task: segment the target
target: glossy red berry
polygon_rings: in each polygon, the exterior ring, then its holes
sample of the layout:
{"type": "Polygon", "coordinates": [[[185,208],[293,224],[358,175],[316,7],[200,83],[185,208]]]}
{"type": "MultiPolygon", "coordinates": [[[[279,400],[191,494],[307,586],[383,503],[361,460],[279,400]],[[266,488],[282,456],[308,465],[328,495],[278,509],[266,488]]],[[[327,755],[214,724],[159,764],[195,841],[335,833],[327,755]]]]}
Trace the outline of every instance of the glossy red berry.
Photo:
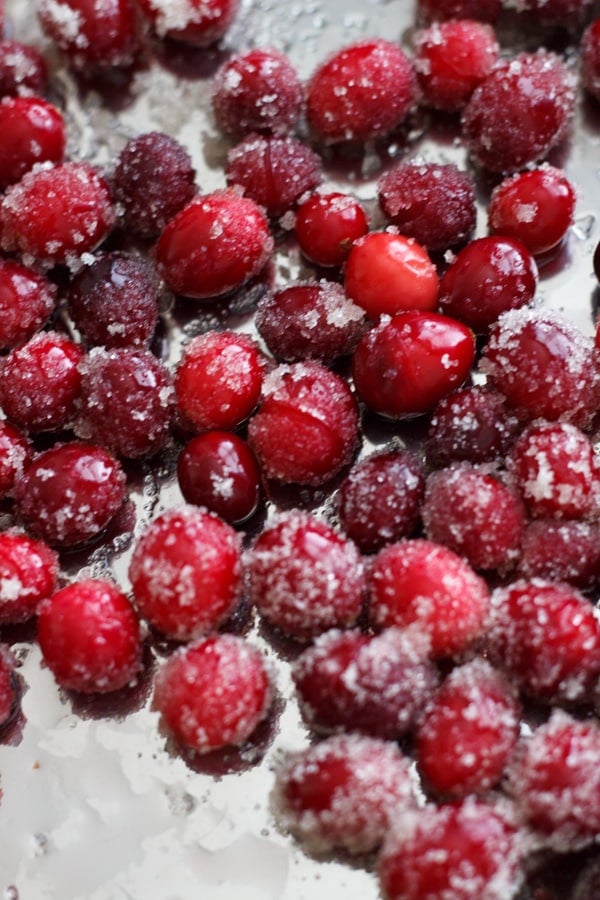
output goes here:
{"type": "Polygon", "coordinates": [[[32,455],[32,450],[25,436],[4,419],[0,419],[0,500],[11,495],[16,482],[21,476],[25,468],[30,462],[32,455]]]}
{"type": "Polygon", "coordinates": [[[313,193],[298,206],[295,215],[295,235],[302,252],[310,261],[321,267],[340,267],[346,259],[354,241],[366,234],[369,228],[367,216],[361,203],[350,195],[338,192],[330,193],[313,193]]]}
{"type": "Polygon", "coordinates": [[[54,0],[42,0],[39,11],[40,20],[45,34],[53,41],[72,67],[82,71],[126,66],[132,63],[139,45],[136,11],[133,0],[62,0],[58,3],[54,0]]]}
{"type": "Polygon", "coordinates": [[[586,91],[597,100],[600,100],[600,18],[595,18],[588,26],[581,37],[580,51],[581,80],[586,91]]]}
{"type": "Polygon", "coordinates": [[[523,538],[518,571],[520,576],[526,579],[538,578],[558,582],[566,582],[584,591],[593,590],[600,582],[600,530],[597,522],[570,520],[539,519],[529,522],[523,538]]]}
{"type": "Polygon", "coordinates": [[[450,19],[468,19],[492,23],[498,19],[502,10],[502,0],[418,0],[417,4],[418,14],[420,18],[428,22],[435,21],[444,21],[450,19]]]}
{"type": "Polygon", "coordinates": [[[44,58],[36,46],[16,40],[6,39],[0,41],[0,97],[11,96],[44,95],[47,87],[48,76],[46,63],[44,58]]]}
{"type": "Polygon", "coordinates": [[[158,36],[198,47],[207,47],[217,42],[225,35],[237,12],[239,0],[182,0],[175,5],[172,0],[137,0],[141,10],[152,26],[158,36]]]}
{"type": "Polygon", "coordinates": [[[56,302],[56,286],[36,271],[13,260],[3,259],[0,262],[0,349],[7,350],[28,340],[45,325],[54,310],[56,302]]]}
{"type": "Polygon", "coordinates": [[[34,539],[16,530],[0,531],[0,623],[16,623],[26,621],[36,615],[40,603],[56,590],[59,571],[59,563],[57,555],[49,546],[42,541],[34,539]]]}
{"type": "Polygon", "coordinates": [[[59,163],[63,161],[66,145],[66,126],[62,115],[56,107],[40,98],[28,96],[5,97],[0,103],[0,130],[3,136],[0,146],[0,188],[4,189],[20,180],[22,176],[37,164],[46,162],[59,163]]]}

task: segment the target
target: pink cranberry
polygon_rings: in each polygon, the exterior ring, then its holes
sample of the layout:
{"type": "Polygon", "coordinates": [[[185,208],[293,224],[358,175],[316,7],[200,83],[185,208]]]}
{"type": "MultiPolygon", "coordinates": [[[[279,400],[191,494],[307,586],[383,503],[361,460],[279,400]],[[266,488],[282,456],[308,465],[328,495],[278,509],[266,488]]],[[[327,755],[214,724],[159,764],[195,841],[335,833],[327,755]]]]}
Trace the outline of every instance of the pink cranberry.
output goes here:
{"type": "Polygon", "coordinates": [[[241,638],[231,635],[215,635],[201,640],[174,653],[159,672],[155,682],[154,707],[160,711],[162,723],[178,744],[200,753],[205,753],[231,745],[240,745],[245,743],[268,713],[272,697],[269,675],[263,657],[257,649],[241,638]]]}
{"type": "Polygon", "coordinates": [[[285,633],[301,640],[306,640],[331,628],[345,628],[353,626],[361,613],[364,589],[364,575],[360,555],[353,544],[326,524],[313,516],[296,510],[280,516],[259,535],[246,560],[247,567],[249,599],[268,622],[285,633]]]}
{"type": "Polygon", "coordinates": [[[591,590],[600,583],[600,530],[596,522],[569,520],[538,519],[533,521],[528,525],[523,538],[518,572],[525,579],[539,578],[559,582],[566,582],[582,590],[591,590]]]}
{"type": "Polygon", "coordinates": [[[141,667],[141,647],[139,622],[126,596],[112,582],[96,579],[88,579],[66,586],[41,604],[38,621],[38,637],[44,661],[61,687],[85,693],[105,693],[121,689],[134,679],[141,667]]]}
{"type": "Polygon", "coordinates": [[[337,192],[330,193],[314,193],[298,205],[295,216],[295,235],[302,252],[310,261],[321,267],[341,267],[349,253],[353,242],[368,232],[368,219],[360,202],[352,196],[337,192]]]}
{"type": "Polygon", "coordinates": [[[0,623],[14,623],[26,621],[36,615],[40,603],[56,590],[59,571],[58,555],[43,542],[12,529],[0,532],[0,623]]]}
{"type": "Polygon", "coordinates": [[[435,21],[444,21],[450,19],[468,19],[492,23],[496,21],[500,15],[502,8],[502,0],[417,0],[418,17],[428,22],[435,21]]]}
{"type": "Polygon", "coordinates": [[[307,86],[307,114],[309,125],[317,139],[328,144],[350,141],[362,141],[389,133],[405,120],[415,103],[416,91],[416,80],[410,60],[396,43],[376,38],[352,44],[338,51],[315,70],[307,86]]]}
{"type": "Polygon", "coordinates": [[[266,218],[254,201],[228,189],[194,199],[166,225],[155,248],[159,273],[175,293],[201,300],[212,299],[235,291],[261,272],[271,256],[273,245],[266,218]]]}
{"type": "Polygon", "coordinates": [[[597,100],[600,100],[600,18],[596,18],[586,28],[581,39],[580,52],[581,81],[586,91],[597,100]]]}
{"type": "Polygon", "coordinates": [[[118,462],[106,450],[87,443],[75,441],[54,447],[39,454],[16,483],[15,492],[18,513],[32,533],[55,546],[69,548],[84,544],[98,536],[106,527],[122,505],[125,494],[125,477],[118,462]]]}
{"type": "Polygon", "coordinates": [[[356,401],[347,384],[341,377],[315,360],[276,367],[264,379],[261,403],[257,412],[249,422],[248,435],[250,445],[256,454],[266,477],[284,482],[318,486],[327,482],[340,472],[352,459],[358,443],[358,411],[356,401]]]}
{"type": "Polygon", "coordinates": [[[12,260],[2,259],[0,263],[0,349],[9,349],[28,340],[45,325],[54,309],[56,301],[56,288],[53,283],[32,269],[12,260]]]}
{"type": "Polygon", "coordinates": [[[32,450],[25,436],[4,419],[0,419],[0,500],[11,495],[16,482],[21,476],[25,468],[31,460],[32,450]]]}
{"type": "Polygon", "coordinates": [[[0,97],[9,96],[43,95],[46,91],[47,85],[47,68],[44,58],[37,47],[14,40],[0,40],[0,97]]]}
{"type": "Polygon", "coordinates": [[[61,0],[60,4],[53,0],[42,0],[39,11],[39,16],[44,32],[55,44],[73,68],[83,71],[131,65],[138,47],[139,41],[135,6],[131,0],[61,0]]]}
{"type": "Polygon", "coordinates": [[[473,334],[467,327],[455,320],[435,313],[423,312],[403,312],[382,323],[364,336],[358,345],[353,358],[353,378],[359,398],[372,410],[387,417],[396,418],[422,414],[434,408],[439,401],[464,382],[470,371],[475,355],[475,342],[473,334]]]}
{"type": "Polygon", "coordinates": [[[0,188],[4,189],[17,181],[36,164],[46,162],[59,163],[63,160],[66,144],[66,129],[63,116],[55,106],[36,96],[5,97],[0,103],[0,130],[3,136],[0,146],[0,188]]]}
{"type": "Polygon", "coordinates": [[[172,0],[138,0],[142,13],[149,21],[159,38],[166,38],[198,47],[207,47],[217,42],[225,35],[237,12],[239,0],[182,0],[175,6],[172,0]]]}
{"type": "Polygon", "coordinates": [[[164,512],[148,526],[135,547],[129,570],[129,575],[136,605],[141,615],[162,633],[177,640],[190,640],[218,627],[232,613],[240,598],[240,549],[237,535],[230,526],[216,515],[192,506],[185,506],[164,512]]]}

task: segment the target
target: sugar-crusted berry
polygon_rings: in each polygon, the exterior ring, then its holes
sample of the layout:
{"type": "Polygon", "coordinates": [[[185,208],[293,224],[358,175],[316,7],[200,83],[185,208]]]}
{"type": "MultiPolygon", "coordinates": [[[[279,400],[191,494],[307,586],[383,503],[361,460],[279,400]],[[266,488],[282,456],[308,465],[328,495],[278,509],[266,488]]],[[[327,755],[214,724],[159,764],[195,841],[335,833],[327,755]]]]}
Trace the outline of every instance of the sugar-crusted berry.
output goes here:
{"type": "Polygon", "coordinates": [[[4,419],[0,419],[0,500],[11,495],[16,482],[21,476],[25,468],[31,460],[33,451],[25,435],[4,419]]]}
{"type": "Polygon", "coordinates": [[[56,590],[59,571],[59,563],[57,555],[48,545],[15,529],[0,532],[0,623],[13,623],[26,621],[36,615],[40,603],[56,590]]]}
{"type": "Polygon", "coordinates": [[[225,35],[235,16],[239,5],[238,0],[180,0],[176,4],[171,0],[138,0],[141,11],[157,34],[159,38],[166,38],[196,47],[208,47],[217,42],[225,35]]]}
{"type": "Polygon", "coordinates": [[[588,591],[596,587],[600,582],[600,529],[597,523],[588,521],[545,519],[532,520],[528,525],[523,536],[518,571],[519,575],[526,579],[538,578],[558,582],[566,582],[584,591],[588,591]]]}
{"type": "Polygon", "coordinates": [[[72,67],[82,71],[131,65],[139,46],[136,8],[133,0],[42,0],[39,10],[40,21],[45,34],[53,41],[72,67]]]}
{"type": "Polygon", "coordinates": [[[52,104],[38,97],[27,96],[5,97],[0,102],[0,128],[3,138],[0,148],[0,188],[4,189],[18,181],[37,164],[47,162],[58,163],[62,162],[66,147],[66,125],[61,112],[52,104]]]}
{"type": "Polygon", "coordinates": [[[314,193],[300,203],[295,212],[294,232],[302,253],[316,265],[324,267],[340,267],[346,259],[354,241],[366,234],[369,228],[368,218],[360,201],[350,195],[339,192],[314,193]]]}
{"type": "Polygon", "coordinates": [[[4,259],[0,261],[0,349],[7,350],[28,340],[45,325],[55,308],[57,294],[55,285],[41,274],[13,260],[4,259]]]}
{"type": "Polygon", "coordinates": [[[0,97],[34,95],[43,96],[46,92],[48,77],[47,66],[43,56],[36,46],[13,39],[0,40],[0,97]]]}

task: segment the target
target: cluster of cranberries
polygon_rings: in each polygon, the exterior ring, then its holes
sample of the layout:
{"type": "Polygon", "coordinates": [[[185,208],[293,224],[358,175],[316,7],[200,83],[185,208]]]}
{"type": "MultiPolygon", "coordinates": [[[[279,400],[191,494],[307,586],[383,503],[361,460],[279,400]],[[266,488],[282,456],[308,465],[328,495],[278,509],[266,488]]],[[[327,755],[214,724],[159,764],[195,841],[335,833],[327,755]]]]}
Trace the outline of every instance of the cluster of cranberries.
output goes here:
{"type": "MultiPolygon", "coordinates": [[[[379,854],[376,869],[387,900],[506,900],[517,895],[535,853],[575,854],[600,840],[600,617],[593,601],[600,589],[600,463],[593,440],[600,407],[600,337],[588,338],[566,319],[535,305],[539,268],[564,240],[574,217],[575,188],[563,171],[545,160],[569,133],[578,93],[574,67],[549,49],[513,54],[501,50],[493,25],[502,13],[501,0],[421,0],[411,57],[393,41],[369,38],[338,50],[303,84],[287,56],[268,47],[229,57],[214,75],[211,114],[230,144],[221,191],[202,193],[187,151],[168,134],[152,132],[132,138],[107,172],[67,156],[67,125],[60,110],[45,99],[49,73],[38,50],[15,41],[0,41],[0,353],[0,502],[14,524],[0,532],[0,625],[34,620],[44,661],[63,689],[89,694],[118,692],[140,676],[144,643],[179,645],[159,668],[153,701],[166,731],[180,747],[199,753],[246,746],[273,705],[273,677],[259,648],[231,631],[246,604],[258,612],[266,635],[295,646],[292,675],[303,719],[319,740],[281,763],[273,801],[278,821],[315,853],[379,854]],[[377,181],[378,229],[354,196],[324,188],[323,158],[402,134],[419,108],[454,118],[472,162],[470,171],[418,157],[388,164],[377,181]],[[130,558],[129,589],[101,578],[66,581],[61,562],[123,527],[133,466],[166,459],[174,448],[182,504],[160,513],[138,536],[130,558]],[[258,295],[254,336],[225,328],[198,334],[186,343],[172,371],[160,358],[156,336],[163,292],[222,307],[248,286],[258,295]],[[414,416],[426,436],[418,453],[397,441],[362,456],[363,425],[376,415],[402,427],[414,416]],[[287,228],[316,277],[277,288],[269,282],[269,264],[287,228]],[[476,183],[472,168],[489,177],[488,236],[476,238],[476,183]],[[326,491],[330,498],[321,516],[309,511],[326,491]]],[[[164,38],[201,48],[221,40],[238,10],[233,0],[41,0],[40,23],[69,66],[83,78],[130,66],[164,38]]],[[[520,13],[550,26],[567,21],[583,28],[591,6],[584,0],[522,0],[520,13]]],[[[580,45],[581,84],[600,100],[600,19],[586,27],[580,45]]],[[[15,705],[13,661],[4,649],[0,654],[0,722],[9,722],[15,705]]],[[[594,871],[583,875],[575,897],[596,884],[594,871]]]]}

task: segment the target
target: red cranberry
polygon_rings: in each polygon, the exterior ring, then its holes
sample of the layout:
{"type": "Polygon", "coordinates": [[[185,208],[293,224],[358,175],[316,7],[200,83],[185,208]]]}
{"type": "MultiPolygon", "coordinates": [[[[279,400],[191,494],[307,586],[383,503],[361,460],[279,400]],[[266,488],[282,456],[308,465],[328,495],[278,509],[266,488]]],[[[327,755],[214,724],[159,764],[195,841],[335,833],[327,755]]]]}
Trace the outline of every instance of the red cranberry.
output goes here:
{"type": "Polygon", "coordinates": [[[428,645],[418,634],[412,635],[409,631],[391,628],[376,636],[367,636],[357,631],[345,632],[334,630],[323,635],[298,658],[293,668],[293,676],[303,716],[309,726],[319,731],[332,732],[340,730],[355,731],[395,741],[410,731],[437,686],[438,676],[435,666],[427,657],[428,645]]]}
{"type": "Polygon", "coordinates": [[[468,19],[492,23],[496,21],[500,15],[502,8],[502,0],[417,0],[418,16],[426,21],[444,21],[450,19],[468,19]]]}
{"type": "Polygon", "coordinates": [[[352,44],[338,51],[315,70],[307,86],[307,114],[310,127],[318,140],[328,144],[349,141],[362,141],[389,133],[405,120],[415,103],[416,81],[411,62],[397,44],[390,41],[375,39],[352,44]]]}
{"type": "Polygon", "coordinates": [[[319,854],[341,848],[354,855],[371,851],[380,845],[391,823],[398,812],[415,804],[408,761],[392,743],[351,734],[332,737],[304,750],[288,756],[276,774],[274,802],[278,824],[296,836],[307,849],[319,854]]]}
{"type": "Polygon", "coordinates": [[[94,250],[108,234],[114,223],[115,215],[107,182],[99,172],[87,163],[70,161],[57,165],[41,164],[25,175],[21,181],[9,188],[5,195],[2,210],[2,244],[5,250],[30,255],[43,263],[63,263],[78,259],[82,254],[94,250]]]}
{"type": "Polygon", "coordinates": [[[238,0],[181,0],[175,5],[172,0],[137,0],[142,12],[151,24],[158,36],[198,47],[207,47],[217,42],[225,35],[235,16],[239,5],[238,0]]]}
{"type": "Polygon", "coordinates": [[[490,231],[519,240],[534,256],[546,253],[561,243],[573,221],[576,199],[575,190],[563,171],[546,164],[512,176],[499,184],[492,193],[488,210],[490,231]]]}
{"type": "Polygon", "coordinates": [[[322,179],[320,158],[306,145],[294,137],[259,136],[252,133],[228,152],[225,172],[228,185],[240,187],[246,196],[251,198],[272,217],[280,216],[294,205],[302,195],[314,189],[322,179]]]}
{"type": "Polygon", "coordinates": [[[583,86],[596,100],[600,100],[600,18],[596,18],[585,30],[581,39],[580,50],[580,64],[581,78],[583,86]]]}
{"type": "Polygon", "coordinates": [[[414,42],[415,55],[414,65],[424,104],[437,109],[452,112],[462,109],[479,83],[492,71],[499,57],[499,46],[493,29],[488,25],[469,19],[454,19],[449,21],[433,25],[415,35],[414,42]]]}
{"type": "Polygon", "coordinates": [[[247,335],[227,331],[223,332],[210,332],[193,338],[186,347],[175,376],[175,387],[178,409],[189,426],[198,431],[214,429],[234,430],[249,417],[257,405],[260,395],[265,367],[265,360],[257,344],[247,335]]]}
{"type": "Polygon", "coordinates": [[[600,584],[600,529],[597,523],[572,520],[568,521],[547,519],[539,519],[531,522],[528,526],[523,537],[519,567],[519,574],[526,579],[539,578],[559,582],[566,582],[582,590],[590,590],[600,584]]]}
{"type": "Polygon", "coordinates": [[[340,356],[347,355],[353,351],[365,330],[365,311],[347,298],[344,291],[337,283],[322,280],[318,282],[293,284],[267,294],[259,301],[256,319],[257,327],[269,350],[277,357],[287,362],[298,362],[310,358],[331,362],[340,356]]]}
{"type": "Polygon", "coordinates": [[[129,570],[129,575],[136,605],[142,616],[163,634],[178,640],[190,640],[216,628],[226,620],[240,599],[240,550],[237,535],[229,525],[213,514],[192,506],[183,506],[163,513],[149,525],[135,547],[129,570]]]}
{"type": "Polygon", "coordinates": [[[348,257],[344,272],[344,285],[347,295],[356,303],[364,309],[370,318],[375,319],[384,314],[391,315],[401,311],[414,310],[426,311],[436,309],[439,281],[436,269],[424,248],[413,239],[393,232],[372,232],[354,242],[348,257]]]}
{"type": "Polygon", "coordinates": [[[444,312],[461,320],[478,333],[485,333],[504,311],[530,305],[535,295],[538,278],[537,267],[529,250],[517,240],[509,237],[482,237],[471,242],[460,251],[443,276],[440,283],[439,304],[444,312]]]}
{"type": "Polygon", "coordinates": [[[257,509],[261,494],[261,484],[260,471],[255,457],[245,441],[232,432],[216,431],[206,432],[193,438],[183,449],[178,459],[177,470],[178,483],[185,500],[189,503],[207,508],[231,524],[237,524],[249,518],[257,509]]]}
{"type": "Polygon", "coordinates": [[[179,744],[201,754],[231,745],[240,745],[245,743],[268,713],[272,695],[268,673],[262,656],[256,648],[241,638],[231,635],[216,635],[176,651],[159,672],[155,682],[154,705],[160,712],[163,725],[179,744]]]}
{"type": "Polygon", "coordinates": [[[0,103],[0,130],[3,136],[0,146],[0,188],[3,189],[16,182],[37,163],[47,162],[60,163],[64,156],[66,141],[66,129],[63,116],[55,106],[37,97],[5,97],[0,103]]]}
{"type": "Polygon", "coordinates": [[[429,250],[443,250],[466,242],[476,225],[475,189],[472,177],[452,164],[440,164],[414,160],[410,162],[401,163],[381,176],[377,186],[380,205],[386,217],[402,234],[413,238],[429,250]]]}
{"type": "Polygon", "coordinates": [[[249,423],[248,434],[250,444],[257,456],[266,477],[284,482],[318,486],[330,480],[351,461],[358,443],[358,412],[355,398],[344,380],[319,362],[309,361],[276,367],[264,380],[261,405],[249,423]]]}
{"type": "Polygon", "coordinates": [[[230,189],[195,198],[171,220],[161,234],[156,249],[159,272],[174,292],[200,300],[211,299],[235,291],[260,272],[269,260],[273,249],[273,242],[265,217],[253,200],[241,196],[235,191],[230,189]]]}
{"type": "Polygon", "coordinates": [[[386,900],[422,900],[435,897],[447,897],[453,900],[472,900],[476,897],[488,900],[504,900],[517,894],[522,878],[520,863],[525,851],[515,826],[498,808],[470,796],[460,803],[427,807],[397,817],[385,843],[378,864],[381,886],[386,900]]]}
{"type": "Polygon", "coordinates": [[[353,358],[353,377],[358,395],[370,409],[385,416],[396,418],[422,414],[434,408],[441,399],[463,383],[469,374],[475,355],[475,341],[472,332],[459,322],[436,313],[420,312],[404,312],[384,321],[361,339],[353,358]]]}
{"type": "Polygon", "coordinates": [[[75,412],[75,404],[80,391],[81,377],[78,367],[83,355],[81,348],[68,338],[56,332],[42,332],[35,335],[25,344],[10,351],[4,359],[0,368],[0,404],[9,419],[21,429],[34,432],[58,430],[69,424],[75,412]]]}
{"type": "Polygon", "coordinates": [[[0,263],[0,349],[9,349],[28,340],[45,325],[54,309],[56,301],[56,288],[48,279],[33,270],[14,261],[3,259],[0,263]]]}
{"type": "Polygon", "coordinates": [[[47,67],[43,56],[35,46],[23,43],[17,40],[6,40],[0,40],[0,97],[26,95],[44,95],[47,87],[47,67]]]}
{"type": "Polygon", "coordinates": [[[575,96],[575,76],[560,57],[541,48],[535,53],[523,53],[498,65],[475,90],[464,111],[463,120],[464,140],[473,159],[486,168],[494,172],[516,171],[543,158],[565,137],[573,116],[575,96]]]}
{"type": "Polygon", "coordinates": [[[73,68],[83,71],[129,65],[133,61],[139,41],[135,6],[131,0],[61,0],[60,4],[53,0],[42,0],[39,11],[40,22],[45,33],[66,57],[73,68]]]}
{"type": "Polygon", "coordinates": [[[40,608],[38,623],[38,637],[44,661],[61,687],[85,693],[105,693],[121,689],[133,680],[141,667],[141,647],[139,622],[126,596],[112,582],[96,579],[87,579],[65,587],[43,602],[40,608]]]}
{"type": "Polygon", "coordinates": [[[25,468],[30,462],[32,451],[26,437],[9,423],[0,418],[0,500],[11,494],[16,482],[21,476],[25,468]]]}
{"type": "Polygon", "coordinates": [[[32,533],[53,545],[68,548],[84,544],[100,534],[121,507],[125,494],[125,477],[117,461],[104,449],[82,442],[76,441],[54,447],[39,454],[14,486],[18,512],[32,533]]]}
{"type": "Polygon", "coordinates": [[[600,372],[596,359],[593,341],[583,335],[576,326],[552,310],[534,309],[519,309],[503,314],[491,329],[489,339],[483,353],[481,368],[486,375],[490,384],[504,395],[508,404],[523,419],[544,418],[551,421],[564,420],[583,428],[589,427],[598,408],[600,392],[600,372]]]}
{"type": "Polygon", "coordinates": [[[126,228],[145,239],[152,239],[158,236],[167,223],[191,201],[196,191],[195,182],[195,170],[187,150],[174,137],[161,132],[147,132],[130,139],[117,158],[114,175],[115,195],[123,210],[122,214],[126,228]]]}
{"type": "Polygon", "coordinates": [[[362,610],[364,587],[363,568],[359,553],[353,544],[326,524],[307,513],[293,511],[282,515],[260,534],[247,558],[248,589],[250,600],[269,623],[295,638],[306,640],[331,628],[353,626],[362,610]]]}
{"type": "Polygon", "coordinates": [[[485,583],[463,559],[447,548],[422,539],[397,542],[382,549],[374,560],[369,579],[370,607],[370,619],[377,628],[384,628],[392,626],[405,627],[413,624],[430,639],[431,653],[434,657],[451,656],[462,652],[482,633],[489,606],[489,592],[485,583]]]}
{"type": "Polygon", "coordinates": [[[59,562],[56,553],[42,541],[36,540],[15,530],[0,531],[0,623],[15,623],[25,621],[36,615],[40,603],[56,590],[59,571],[59,562]]]}
{"type": "Polygon", "coordinates": [[[419,727],[416,739],[416,752],[419,766],[428,786],[435,794],[461,798],[469,793],[482,793],[492,788],[500,781],[519,734],[519,707],[511,687],[504,677],[485,660],[478,657],[472,661],[453,670],[443,684],[428,707],[419,727]]]}
{"type": "Polygon", "coordinates": [[[298,74],[286,55],[274,49],[266,48],[255,48],[245,53],[234,55],[223,64],[215,76],[213,84],[212,106],[217,126],[226,133],[238,137],[253,132],[276,134],[283,134],[293,130],[299,117],[303,103],[303,88],[298,74]]]}
{"type": "Polygon", "coordinates": [[[424,489],[425,478],[423,465],[414,453],[401,449],[376,452],[363,459],[352,468],[342,483],[338,494],[337,507],[341,525],[363,553],[376,552],[385,545],[410,536],[417,526],[424,489]]]}
{"type": "Polygon", "coordinates": [[[493,592],[491,621],[488,639],[492,656],[524,693],[539,700],[551,703],[573,704],[589,702],[600,675],[600,620],[596,617],[593,605],[572,586],[539,579],[519,581],[493,592]]]}
{"type": "Polygon", "coordinates": [[[594,0],[520,0],[519,9],[534,13],[539,23],[548,26],[556,26],[571,30],[576,29],[582,25],[590,10],[594,0]]]}
{"type": "Polygon", "coordinates": [[[0,727],[6,724],[11,717],[16,704],[16,695],[12,673],[15,666],[15,660],[8,648],[0,645],[0,727]]]}
{"type": "Polygon", "coordinates": [[[297,207],[295,218],[295,235],[302,253],[316,265],[324,267],[341,267],[349,253],[353,242],[367,233],[369,228],[367,216],[360,202],[352,196],[337,192],[330,193],[313,193],[297,207]]]}

